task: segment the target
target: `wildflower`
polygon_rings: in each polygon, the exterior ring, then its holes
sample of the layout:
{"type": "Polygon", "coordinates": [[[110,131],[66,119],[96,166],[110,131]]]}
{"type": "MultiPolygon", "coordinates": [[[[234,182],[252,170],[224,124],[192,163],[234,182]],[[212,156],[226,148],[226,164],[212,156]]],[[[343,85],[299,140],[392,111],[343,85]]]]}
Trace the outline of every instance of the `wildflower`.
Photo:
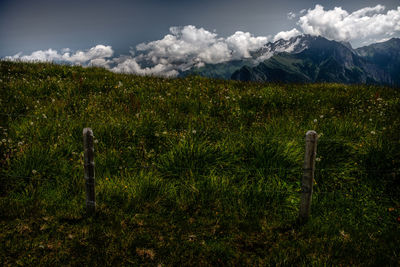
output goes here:
{"type": "Polygon", "coordinates": [[[37,172],[37,171],[33,169],[32,172],[32,174],[36,174],[37,172]]]}
{"type": "Polygon", "coordinates": [[[371,134],[375,135],[377,133],[375,131],[371,131],[371,134]]]}
{"type": "Polygon", "coordinates": [[[324,115],[320,115],[321,120],[323,117],[324,119],[324,115]]]}
{"type": "Polygon", "coordinates": [[[155,136],[158,137],[159,137],[159,133],[155,133],[155,136]]]}
{"type": "Polygon", "coordinates": [[[317,123],[317,119],[314,119],[313,122],[316,123],[317,123]]]}
{"type": "Polygon", "coordinates": [[[163,134],[166,135],[167,135],[167,131],[163,131],[163,134]]]}
{"type": "Polygon", "coordinates": [[[370,121],[372,121],[371,117],[369,120],[370,121]]]}
{"type": "Polygon", "coordinates": [[[96,138],[94,141],[95,145],[96,144],[99,142],[96,138]]]}
{"type": "Polygon", "coordinates": [[[18,142],[18,146],[21,146],[23,143],[24,142],[18,142]]]}
{"type": "Polygon", "coordinates": [[[44,119],[48,119],[47,118],[46,114],[42,114],[42,116],[44,119]]]}
{"type": "Polygon", "coordinates": [[[33,125],[33,122],[31,120],[30,125],[33,125]]]}
{"type": "Polygon", "coordinates": [[[318,156],[316,159],[317,162],[320,162],[321,160],[320,156],[319,158],[318,156]]]}
{"type": "Polygon", "coordinates": [[[192,133],[195,134],[198,132],[194,129],[193,131],[192,129],[192,133]]]}
{"type": "Polygon", "coordinates": [[[5,143],[8,141],[6,139],[2,139],[2,142],[5,143]]]}

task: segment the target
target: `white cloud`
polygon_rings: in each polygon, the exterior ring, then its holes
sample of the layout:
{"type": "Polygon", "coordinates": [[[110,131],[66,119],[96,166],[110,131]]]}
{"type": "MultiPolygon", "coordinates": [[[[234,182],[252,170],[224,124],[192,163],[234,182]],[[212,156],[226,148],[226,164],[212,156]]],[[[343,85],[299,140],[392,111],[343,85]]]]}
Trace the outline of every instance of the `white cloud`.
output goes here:
{"type": "Polygon", "coordinates": [[[296,14],[293,12],[288,12],[287,14],[287,18],[290,20],[294,20],[292,19],[296,18],[296,14]]]}
{"type": "Polygon", "coordinates": [[[113,51],[111,46],[97,45],[96,46],[91,48],[87,51],[78,51],[74,54],[69,57],[66,57],[65,60],[75,63],[79,63],[82,64],[89,61],[93,60],[109,58],[113,56],[113,51]]]}
{"type": "Polygon", "coordinates": [[[140,53],[139,60],[148,60],[155,64],[164,64],[166,61],[170,63],[177,63],[182,62],[189,63],[202,62],[214,64],[226,61],[230,56],[230,52],[226,44],[221,38],[217,38],[217,34],[208,31],[202,28],[197,28],[191,25],[180,28],[181,27],[170,27],[170,34],[166,35],[163,39],[146,43],[139,44],[136,48],[137,52],[140,53]]]}
{"type": "Polygon", "coordinates": [[[178,75],[178,71],[174,70],[173,66],[166,64],[167,65],[159,64],[158,64],[152,67],[147,67],[143,68],[137,63],[135,58],[126,58],[126,59],[110,70],[112,71],[120,73],[133,73],[141,75],[154,75],[171,77],[178,75]]]}
{"type": "Polygon", "coordinates": [[[93,47],[86,51],[81,51],[79,50],[72,54],[68,48],[62,49],[60,53],[56,50],[51,49],[45,50],[39,50],[34,52],[29,55],[22,55],[22,53],[19,53],[13,56],[6,57],[6,59],[12,60],[31,61],[51,62],[51,61],[72,63],[72,64],[100,66],[107,66],[111,61],[106,59],[112,57],[114,52],[111,46],[97,45],[93,47]]]}
{"type": "Polygon", "coordinates": [[[273,40],[274,42],[281,39],[288,40],[291,38],[299,35],[302,34],[302,33],[295,28],[291,29],[293,30],[286,31],[282,31],[275,35],[273,40]]]}
{"type": "Polygon", "coordinates": [[[260,37],[255,37],[248,32],[237,31],[232,35],[225,39],[228,46],[232,52],[232,57],[235,59],[246,58],[250,58],[250,52],[258,49],[268,42],[268,37],[258,36],[260,37]]]}
{"type": "Polygon", "coordinates": [[[52,49],[49,49],[44,51],[42,50],[36,51],[31,54],[32,55],[26,55],[22,56],[22,52],[19,53],[13,56],[9,56],[5,58],[11,60],[31,61],[50,61],[59,60],[62,56],[57,51],[52,49]]]}
{"type": "Polygon", "coordinates": [[[300,17],[297,23],[300,26],[304,33],[314,35],[320,35],[329,39],[340,41],[347,41],[381,35],[392,35],[395,33],[400,31],[400,6],[396,9],[388,11],[384,13],[385,7],[382,5],[378,5],[374,7],[366,7],[350,13],[340,7],[336,7],[330,10],[324,10],[324,7],[320,5],[316,5],[314,9],[308,9],[304,16],[300,17]]]}
{"type": "Polygon", "coordinates": [[[136,51],[131,51],[131,56],[118,60],[117,64],[112,70],[118,72],[128,72],[142,74],[150,74],[171,76],[176,75],[181,71],[184,71],[194,66],[202,66],[205,64],[215,64],[237,59],[250,58],[250,52],[258,49],[268,42],[268,37],[258,36],[257,38],[248,32],[237,31],[232,35],[226,38],[222,37],[218,37],[217,33],[209,31],[203,28],[198,28],[192,25],[188,25],[183,27],[171,27],[170,32],[161,39],[147,43],[143,43],[136,46],[136,51]]]}
{"type": "Polygon", "coordinates": [[[115,72],[134,73],[142,75],[176,76],[180,71],[184,71],[196,66],[200,67],[206,64],[216,64],[236,59],[251,58],[250,52],[258,49],[268,42],[268,37],[260,36],[254,36],[248,32],[237,31],[232,35],[228,37],[219,37],[217,33],[209,31],[203,28],[198,28],[192,25],[188,25],[183,27],[171,27],[170,32],[161,39],[150,42],[137,45],[135,49],[130,48],[130,55],[112,58],[114,52],[111,46],[98,45],[89,49],[90,50],[72,52],[67,48],[61,50],[61,52],[52,49],[36,51],[29,55],[23,55],[20,53],[5,59],[28,61],[46,61],[65,62],[82,65],[103,67],[111,70],[115,72]]]}

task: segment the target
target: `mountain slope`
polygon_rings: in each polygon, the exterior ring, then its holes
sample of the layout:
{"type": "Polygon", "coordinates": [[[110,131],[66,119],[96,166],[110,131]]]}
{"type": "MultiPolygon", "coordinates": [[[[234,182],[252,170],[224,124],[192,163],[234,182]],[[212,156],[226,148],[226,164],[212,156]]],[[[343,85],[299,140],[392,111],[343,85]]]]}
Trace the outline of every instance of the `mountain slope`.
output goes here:
{"type": "Polygon", "coordinates": [[[253,68],[243,67],[232,74],[231,78],[235,80],[251,81],[294,82],[329,82],[352,83],[373,83],[390,84],[394,82],[388,73],[373,62],[363,58],[363,57],[348,45],[334,41],[330,41],[322,37],[304,36],[292,38],[291,41],[301,44],[302,49],[297,53],[281,53],[270,58],[262,62],[257,66],[253,68]]]}
{"type": "Polygon", "coordinates": [[[356,49],[357,54],[362,57],[368,62],[377,66],[384,71],[389,74],[394,84],[400,84],[400,38],[393,38],[388,41],[382,43],[378,43],[356,49]]]}
{"type": "Polygon", "coordinates": [[[233,72],[237,70],[246,65],[255,66],[250,59],[248,60],[238,60],[230,61],[222,63],[214,64],[206,64],[201,67],[194,67],[190,69],[179,74],[179,77],[186,77],[191,75],[195,75],[212,78],[230,79],[233,72]]]}

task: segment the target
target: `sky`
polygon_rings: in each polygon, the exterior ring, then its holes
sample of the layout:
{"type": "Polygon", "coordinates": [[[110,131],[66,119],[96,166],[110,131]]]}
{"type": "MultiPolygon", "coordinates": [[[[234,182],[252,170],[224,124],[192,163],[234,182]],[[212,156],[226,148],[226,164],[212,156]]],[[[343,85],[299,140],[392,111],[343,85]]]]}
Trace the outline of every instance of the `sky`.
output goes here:
{"type": "Polygon", "coordinates": [[[286,39],[304,33],[323,36],[332,40],[347,41],[356,47],[400,36],[400,0],[318,0],[273,0],[112,0],[0,0],[0,58],[31,60],[67,61],[74,64],[102,66],[118,72],[130,72],[142,74],[162,74],[173,77],[179,71],[194,65],[211,64],[249,57],[249,52],[257,49],[267,42],[282,38],[286,39]],[[181,62],[177,68],[175,62],[181,62]]]}

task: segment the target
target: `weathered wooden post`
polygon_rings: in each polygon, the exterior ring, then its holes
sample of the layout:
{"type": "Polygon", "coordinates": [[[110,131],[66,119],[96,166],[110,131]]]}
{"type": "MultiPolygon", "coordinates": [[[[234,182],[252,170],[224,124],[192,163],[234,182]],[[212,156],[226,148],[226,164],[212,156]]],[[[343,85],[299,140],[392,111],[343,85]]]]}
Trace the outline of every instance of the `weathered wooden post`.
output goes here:
{"type": "Polygon", "coordinates": [[[84,128],[83,131],[84,156],[84,175],[86,183],[86,208],[88,214],[94,214],[96,205],[95,200],[95,180],[94,147],[94,143],[93,138],[94,140],[93,131],[89,128],[84,128]]]}
{"type": "Polygon", "coordinates": [[[306,133],[306,138],[305,157],[304,162],[302,183],[301,190],[301,196],[299,216],[299,223],[305,223],[308,219],[310,214],[311,208],[311,204],[313,188],[314,176],[316,155],[317,143],[318,136],[316,132],[311,130],[306,133]]]}

